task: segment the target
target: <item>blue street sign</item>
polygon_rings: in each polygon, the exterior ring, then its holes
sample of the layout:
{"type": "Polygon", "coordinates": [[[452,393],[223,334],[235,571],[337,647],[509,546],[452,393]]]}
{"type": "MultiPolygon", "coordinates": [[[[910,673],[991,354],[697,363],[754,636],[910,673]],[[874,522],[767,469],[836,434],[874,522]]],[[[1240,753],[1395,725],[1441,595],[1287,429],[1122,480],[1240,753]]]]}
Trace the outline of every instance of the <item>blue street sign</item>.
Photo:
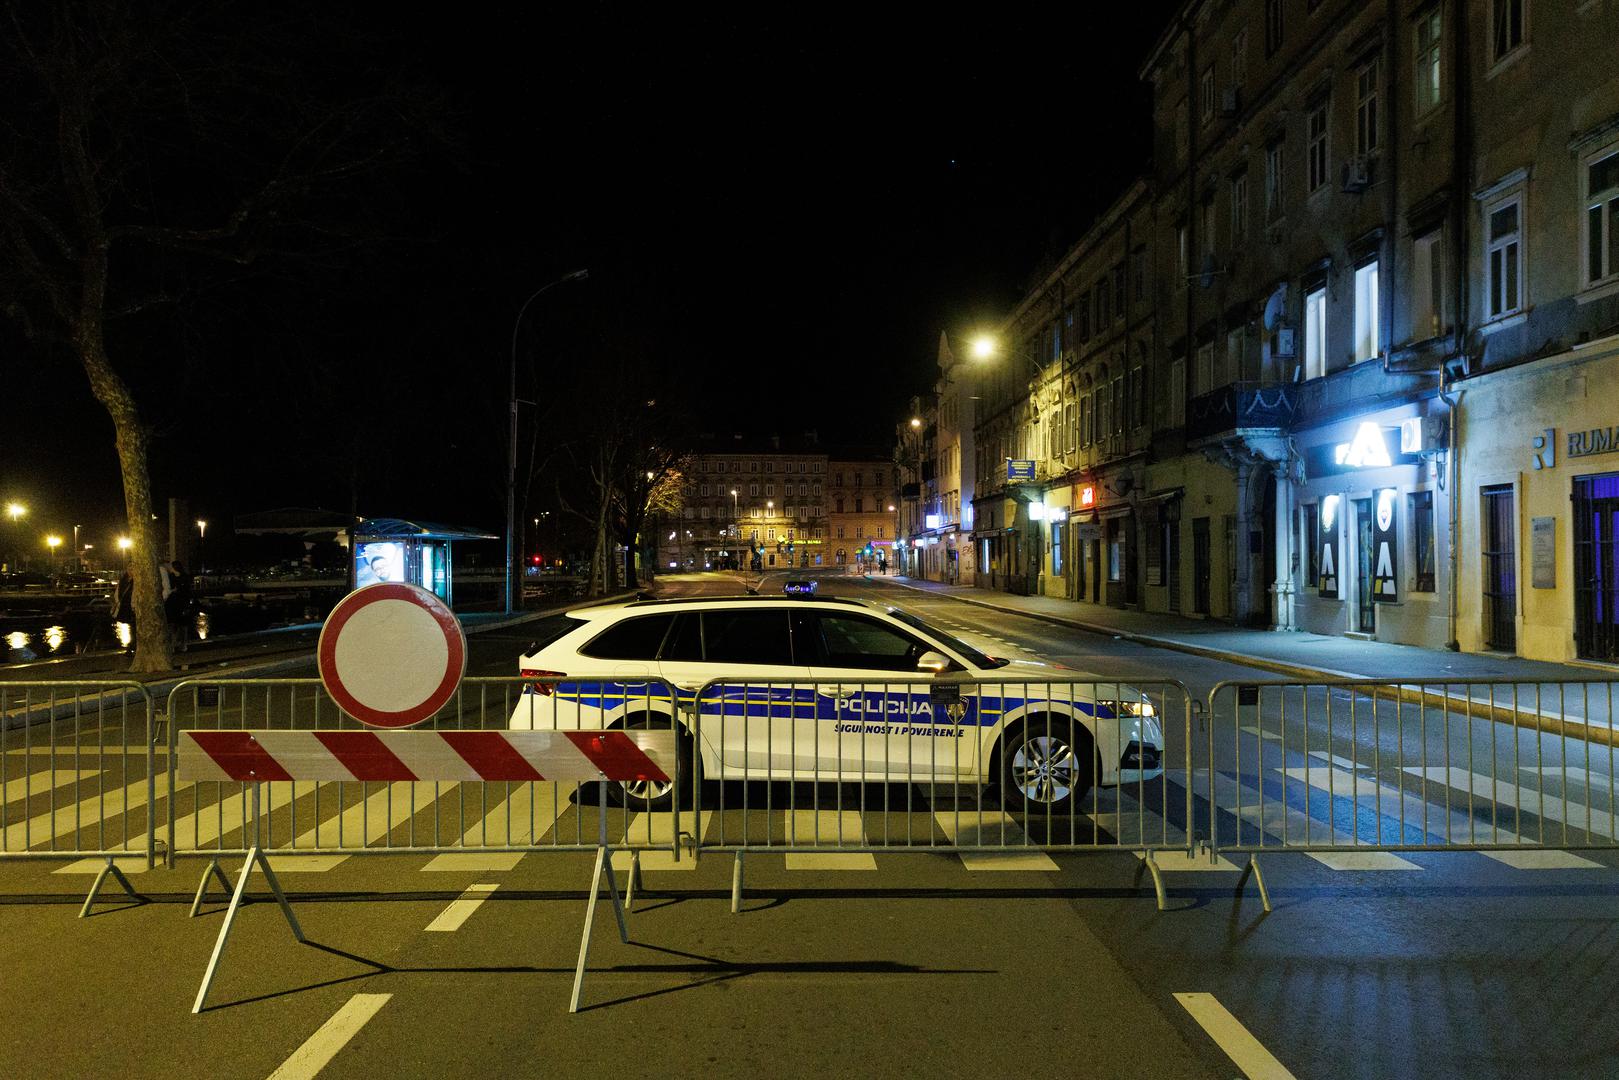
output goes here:
{"type": "Polygon", "coordinates": [[[1031,480],[1035,479],[1036,469],[1034,460],[1007,459],[1007,480],[1015,480],[1024,479],[1031,480]]]}

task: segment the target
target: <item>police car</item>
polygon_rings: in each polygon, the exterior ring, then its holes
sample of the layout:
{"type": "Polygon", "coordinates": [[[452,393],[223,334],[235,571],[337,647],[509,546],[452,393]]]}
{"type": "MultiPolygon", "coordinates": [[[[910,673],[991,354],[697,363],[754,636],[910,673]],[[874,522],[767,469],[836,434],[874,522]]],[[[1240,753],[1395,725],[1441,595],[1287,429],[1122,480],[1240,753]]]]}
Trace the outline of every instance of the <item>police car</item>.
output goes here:
{"type": "Polygon", "coordinates": [[[695,761],[706,779],[979,784],[999,786],[1007,809],[1064,813],[1078,806],[1095,782],[1113,784],[1158,776],[1163,745],[1161,728],[1148,696],[1124,684],[1058,671],[1039,663],[994,658],[902,611],[842,597],[753,596],[630,602],[570,611],[560,632],[519,661],[527,683],[509,722],[516,729],[676,728],[690,738],[695,707],[698,754],[685,742],[674,784],[625,785],[627,799],[655,810],[669,807],[695,761]]]}

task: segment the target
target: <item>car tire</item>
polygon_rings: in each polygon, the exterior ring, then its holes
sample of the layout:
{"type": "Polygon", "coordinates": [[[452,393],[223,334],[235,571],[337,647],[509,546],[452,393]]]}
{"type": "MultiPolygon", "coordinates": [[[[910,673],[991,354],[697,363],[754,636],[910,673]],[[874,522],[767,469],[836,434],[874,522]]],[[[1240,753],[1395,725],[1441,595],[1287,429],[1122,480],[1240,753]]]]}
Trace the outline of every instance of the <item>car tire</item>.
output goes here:
{"type": "MultiPolygon", "coordinates": [[[[617,804],[639,812],[668,812],[674,808],[676,799],[689,800],[689,792],[693,789],[691,774],[695,768],[699,783],[701,776],[701,762],[694,760],[692,738],[682,725],[677,738],[678,751],[675,773],[672,784],[621,782],[609,786],[617,804]]],[[[668,730],[673,723],[669,716],[649,713],[638,713],[628,717],[615,727],[628,730],[668,730]]]]}
{"type": "Polygon", "coordinates": [[[1092,735],[1082,721],[1063,716],[1044,715],[1029,718],[1001,737],[998,777],[1004,808],[1011,812],[1067,814],[1076,809],[1088,794],[1099,771],[1092,735]]]}

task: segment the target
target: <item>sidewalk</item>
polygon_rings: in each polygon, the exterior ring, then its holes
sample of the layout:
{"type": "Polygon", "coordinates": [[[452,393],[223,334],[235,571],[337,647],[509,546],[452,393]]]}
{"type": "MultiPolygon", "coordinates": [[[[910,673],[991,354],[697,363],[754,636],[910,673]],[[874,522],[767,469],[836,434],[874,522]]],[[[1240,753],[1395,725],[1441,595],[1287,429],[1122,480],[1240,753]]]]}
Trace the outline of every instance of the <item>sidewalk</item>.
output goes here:
{"type": "MultiPolygon", "coordinates": [[[[1510,722],[1539,718],[1544,729],[1561,733],[1561,724],[1585,723],[1585,695],[1572,686],[1559,710],[1556,688],[1543,689],[1537,711],[1536,684],[1571,680],[1592,685],[1589,723],[1607,729],[1588,733],[1606,743],[1613,733],[1606,683],[1619,680],[1619,673],[1588,666],[1537,661],[1496,654],[1460,653],[1320,634],[1249,629],[1171,614],[1118,609],[1092,603],[1037,596],[1020,596],[969,586],[956,586],[903,577],[871,577],[874,582],[886,581],[906,588],[1150,646],[1209,658],[1302,680],[1363,679],[1405,686],[1415,680],[1449,680],[1458,684],[1490,680],[1511,680],[1508,685],[1491,688],[1470,689],[1466,696],[1510,722]],[[1512,707],[1512,687],[1518,687],[1517,707],[1512,707]]],[[[1422,701],[1422,693],[1413,694],[1413,702],[1422,701]]],[[[1462,694],[1446,695],[1454,702],[1462,694]]]]}

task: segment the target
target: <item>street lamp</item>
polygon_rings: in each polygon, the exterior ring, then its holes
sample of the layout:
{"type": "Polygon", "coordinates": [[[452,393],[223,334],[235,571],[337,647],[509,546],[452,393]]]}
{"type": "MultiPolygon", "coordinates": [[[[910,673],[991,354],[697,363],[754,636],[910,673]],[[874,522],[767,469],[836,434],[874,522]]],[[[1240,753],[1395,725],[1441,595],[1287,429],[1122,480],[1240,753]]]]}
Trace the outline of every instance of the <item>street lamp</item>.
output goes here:
{"type": "Polygon", "coordinates": [[[517,350],[518,334],[524,314],[536,299],[550,289],[563,283],[588,278],[588,270],[582,269],[568,273],[534,291],[523,303],[514,322],[510,353],[509,402],[509,444],[506,528],[505,575],[505,611],[510,614],[514,609],[514,585],[513,568],[515,553],[516,512],[515,505],[518,424],[517,371],[517,350]]]}
{"type": "Polygon", "coordinates": [[[980,334],[973,339],[970,345],[970,352],[973,359],[978,360],[987,360],[993,358],[998,351],[998,343],[993,336],[986,334],[980,334]]]}
{"type": "Polygon", "coordinates": [[[46,537],[45,542],[50,552],[52,568],[54,570],[55,566],[56,550],[63,542],[62,537],[53,534],[46,537]]]}

